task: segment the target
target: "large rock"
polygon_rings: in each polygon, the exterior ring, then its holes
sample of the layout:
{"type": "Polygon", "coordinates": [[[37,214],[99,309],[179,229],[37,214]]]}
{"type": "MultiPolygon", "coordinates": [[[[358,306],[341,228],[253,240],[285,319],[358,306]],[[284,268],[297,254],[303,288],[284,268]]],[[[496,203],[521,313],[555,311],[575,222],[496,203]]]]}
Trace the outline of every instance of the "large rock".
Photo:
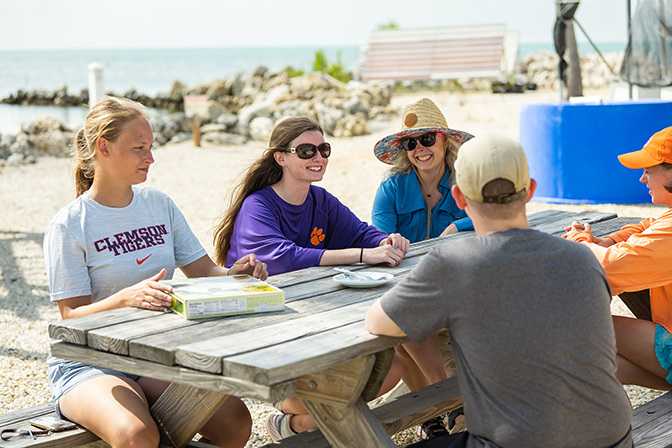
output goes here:
{"type": "Polygon", "coordinates": [[[336,137],[352,137],[367,134],[367,117],[361,112],[354,115],[346,115],[337,122],[333,135],[336,137]]]}
{"type": "Polygon", "coordinates": [[[178,80],[175,80],[172,85],[169,93],[168,94],[168,98],[175,101],[182,101],[186,91],[186,87],[183,83],[178,80]]]}
{"type": "Polygon", "coordinates": [[[251,121],[249,125],[250,133],[250,137],[254,140],[268,142],[274,125],[274,121],[269,117],[256,117],[251,121]]]}
{"type": "Polygon", "coordinates": [[[7,134],[5,135],[0,135],[0,160],[7,159],[11,153],[10,148],[11,144],[17,139],[12,135],[7,134]]]}
{"type": "Polygon", "coordinates": [[[61,157],[65,157],[71,155],[71,147],[74,136],[73,131],[69,129],[57,120],[49,117],[45,117],[22,125],[22,133],[17,138],[16,146],[13,152],[21,152],[25,155],[38,155],[43,154],[61,157]]]}
{"type": "Polygon", "coordinates": [[[317,112],[318,121],[326,134],[333,135],[336,129],[338,121],[342,119],[346,114],[345,110],[328,107],[319,102],[314,104],[315,111],[317,112]]]}
{"type": "Polygon", "coordinates": [[[31,136],[31,139],[41,154],[59,157],[69,157],[72,153],[72,148],[74,133],[72,132],[64,132],[55,131],[51,132],[43,133],[31,136]]]}
{"type": "Polygon", "coordinates": [[[272,117],[271,104],[265,101],[259,101],[241,109],[238,114],[238,121],[235,128],[236,132],[249,137],[249,127],[250,123],[254,118],[261,117],[265,117],[269,118],[272,117]]]}
{"type": "Polygon", "coordinates": [[[218,100],[223,97],[232,95],[232,84],[230,80],[226,79],[222,79],[211,84],[206,91],[206,95],[211,99],[218,100]]]}
{"type": "Polygon", "coordinates": [[[20,134],[16,136],[15,141],[11,144],[9,149],[11,154],[20,154],[24,156],[30,155],[33,156],[38,156],[40,155],[36,145],[26,134],[20,134]]]}

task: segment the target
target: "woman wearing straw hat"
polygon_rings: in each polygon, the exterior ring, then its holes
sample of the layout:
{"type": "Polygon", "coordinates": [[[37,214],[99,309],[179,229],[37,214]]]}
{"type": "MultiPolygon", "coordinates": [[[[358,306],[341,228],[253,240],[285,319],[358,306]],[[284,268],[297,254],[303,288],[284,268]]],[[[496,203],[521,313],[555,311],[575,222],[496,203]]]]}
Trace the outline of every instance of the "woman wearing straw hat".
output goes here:
{"type": "Polygon", "coordinates": [[[449,128],[444,116],[432,100],[425,98],[404,107],[401,131],[383,138],[374,146],[374,153],[379,160],[392,166],[389,177],[381,183],[375,196],[372,213],[372,224],[386,233],[398,232],[413,242],[473,229],[471,221],[457,206],[450,193],[452,172],[457,151],[461,144],[472,138],[471,134],[449,128]]]}
{"type": "MultiPolygon", "coordinates": [[[[473,229],[471,219],[456,204],[450,192],[452,185],[452,176],[459,147],[474,136],[465,132],[449,128],[446,119],[434,102],[426,97],[404,107],[401,131],[383,138],[374,146],[374,153],[379,160],[392,166],[389,177],[381,183],[375,196],[372,213],[372,224],[384,232],[397,232],[414,242],[473,229]]],[[[443,363],[432,360],[441,360],[438,338],[436,334],[421,344],[410,342],[397,349],[397,353],[404,362],[402,379],[412,391],[447,378],[443,363]],[[422,360],[422,370],[415,370],[416,360],[422,360]]],[[[447,433],[442,415],[420,424],[421,438],[432,438],[447,433]]],[[[463,429],[465,424],[462,408],[451,412],[448,417],[448,428],[452,434],[463,429]]]]}

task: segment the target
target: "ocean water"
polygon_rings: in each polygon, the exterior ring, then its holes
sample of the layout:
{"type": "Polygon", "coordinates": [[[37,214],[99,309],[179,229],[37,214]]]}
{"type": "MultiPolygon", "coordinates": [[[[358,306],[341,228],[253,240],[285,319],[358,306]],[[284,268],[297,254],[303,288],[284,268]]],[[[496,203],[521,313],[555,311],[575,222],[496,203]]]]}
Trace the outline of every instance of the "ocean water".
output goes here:
{"type": "MultiPolygon", "coordinates": [[[[46,90],[53,91],[65,85],[70,93],[75,93],[88,86],[88,64],[98,61],[103,67],[104,90],[120,94],[130,89],[149,95],[170,91],[173,81],[178,80],[187,85],[193,85],[223,78],[242,70],[251,71],[262,64],[272,70],[280,70],[288,66],[307,71],[311,71],[316,51],[323,50],[329,62],[341,62],[348,71],[356,70],[360,63],[362,48],[355,46],[338,47],[200,48],[179,49],[65,50],[0,51],[0,99],[18,91],[46,90]]],[[[72,128],[80,127],[89,109],[80,107],[63,108],[47,106],[14,106],[0,104],[0,133],[14,133],[21,123],[34,120],[43,116],[52,116],[72,128]]],[[[554,51],[551,43],[519,44],[519,56],[543,50],[554,51]]],[[[597,44],[602,52],[625,50],[625,43],[597,44]]],[[[578,44],[581,52],[594,52],[588,44],[578,44]]]]}
{"type": "MultiPolygon", "coordinates": [[[[176,79],[189,86],[223,78],[242,70],[250,71],[262,65],[272,70],[281,70],[288,66],[307,71],[311,71],[316,51],[322,50],[330,63],[339,61],[349,70],[354,70],[359,63],[360,48],[355,46],[335,47],[216,48],[103,50],[0,51],[0,99],[18,91],[46,90],[51,92],[65,85],[70,93],[76,93],[88,86],[88,64],[96,62],[103,66],[104,90],[120,94],[130,89],[150,96],[162,92],[168,92],[176,79]]],[[[63,108],[47,106],[17,106],[0,104],[0,133],[14,133],[21,123],[46,116],[55,118],[72,128],[81,126],[88,112],[88,108],[76,107],[63,108]]]]}

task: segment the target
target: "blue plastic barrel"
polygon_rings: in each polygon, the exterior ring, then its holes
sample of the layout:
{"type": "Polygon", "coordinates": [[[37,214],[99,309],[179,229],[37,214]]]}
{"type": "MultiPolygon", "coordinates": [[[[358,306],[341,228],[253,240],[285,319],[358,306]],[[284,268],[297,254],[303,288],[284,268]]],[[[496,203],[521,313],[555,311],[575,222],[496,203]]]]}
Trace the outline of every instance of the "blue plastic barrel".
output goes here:
{"type": "Polygon", "coordinates": [[[522,104],[520,114],[520,142],[527,155],[531,175],[538,183],[534,199],[542,202],[563,203],[649,203],[651,199],[646,186],[638,181],[643,170],[631,170],[618,163],[617,155],[641,149],[654,133],[672,125],[672,102],[655,99],[634,101],[618,102],[607,102],[600,104],[571,104],[567,102],[522,104]]]}

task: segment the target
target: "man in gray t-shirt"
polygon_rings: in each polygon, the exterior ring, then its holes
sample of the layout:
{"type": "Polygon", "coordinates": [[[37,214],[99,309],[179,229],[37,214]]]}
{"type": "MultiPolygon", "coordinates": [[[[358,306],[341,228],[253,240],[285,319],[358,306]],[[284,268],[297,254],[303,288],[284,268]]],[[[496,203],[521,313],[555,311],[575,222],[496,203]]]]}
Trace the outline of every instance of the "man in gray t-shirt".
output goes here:
{"type": "Polygon", "coordinates": [[[419,447],[632,447],[630,431],[631,409],[626,395],[615,375],[615,340],[609,305],[611,296],[604,272],[591,252],[580,245],[530,229],[526,219],[525,204],[532,196],[537,183],[529,178],[525,153],[516,141],[497,135],[480,135],[460,147],[455,167],[456,181],[452,193],[457,203],[472,218],[477,236],[449,242],[431,251],[410,274],[372,306],[366,317],[367,329],[373,333],[394,336],[407,336],[420,342],[444,327],[449,330],[469,432],[432,439],[413,445],[419,447]]]}

